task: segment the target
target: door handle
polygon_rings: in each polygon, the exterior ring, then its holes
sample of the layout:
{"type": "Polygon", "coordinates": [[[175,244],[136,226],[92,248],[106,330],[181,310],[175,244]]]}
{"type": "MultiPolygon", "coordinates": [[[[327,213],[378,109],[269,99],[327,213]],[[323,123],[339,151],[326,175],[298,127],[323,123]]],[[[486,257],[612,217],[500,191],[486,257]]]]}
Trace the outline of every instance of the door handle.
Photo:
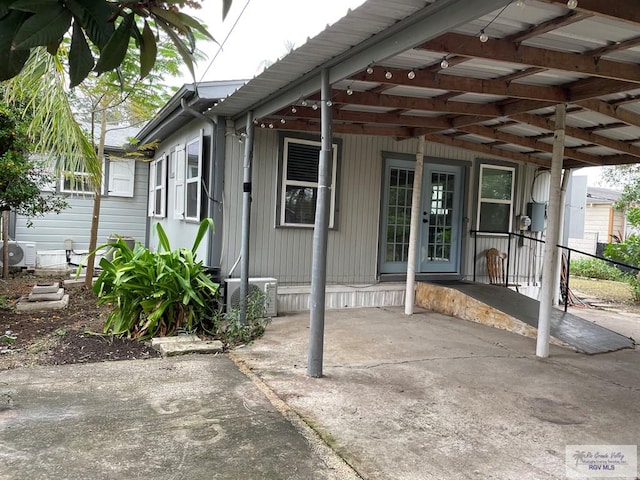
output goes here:
{"type": "Polygon", "coordinates": [[[427,224],[429,223],[429,220],[428,219],[424,219],[423,218],[422,223],[427,224]]]}

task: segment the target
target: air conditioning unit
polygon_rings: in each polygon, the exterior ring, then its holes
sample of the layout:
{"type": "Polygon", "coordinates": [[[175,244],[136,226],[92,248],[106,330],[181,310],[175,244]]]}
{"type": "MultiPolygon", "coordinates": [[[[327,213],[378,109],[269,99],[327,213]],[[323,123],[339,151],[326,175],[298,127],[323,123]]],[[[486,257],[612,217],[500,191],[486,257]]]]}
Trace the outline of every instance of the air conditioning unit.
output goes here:
{"type": "MultiPolygon", "coordinates": [[[[35,267],[37,254],[36,249],[36,243],[32,242],[12,241],[8,241],[9,267],[35,267]]],[[[4,246],[0,241],[0,265],[3,265],[4,251],[4,246]]]]}
{"type": "MultiPolygon", "coordinates": [[[[249,296],[254,291],[258,290],[266,294],[265,305],[265,317],[273,317],[277,316],[277,279],[267,277],[265,278],[249,278],[249,296]]],[[[226,280],[226,291],[225,289],[227,311],[234,308],[238,308],[240,303],[240,278],[230,278],[226,280]]]]}

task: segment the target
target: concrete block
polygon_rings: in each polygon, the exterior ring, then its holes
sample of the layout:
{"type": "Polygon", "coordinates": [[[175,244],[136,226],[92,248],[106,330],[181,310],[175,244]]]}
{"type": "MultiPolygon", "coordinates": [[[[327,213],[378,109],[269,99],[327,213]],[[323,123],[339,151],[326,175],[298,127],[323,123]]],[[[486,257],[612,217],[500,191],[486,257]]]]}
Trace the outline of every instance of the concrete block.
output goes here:
{"type": "Polygon", "coordinates": [[[196,335],[191,334],[187,335],[182,335],[163,337],[158,337],[152,338],[151,343],[152,347],[156,347],[163,344],[168,344],[189,342],[193,342],[202,341],[196,335]]]}
{"type": "Polygon", "coordinates": [[[58,288],[55,292],[51,293],[35,293],[33,292],[28,295],[27,299],[31,302],[55,301],[62,299],[65,294],[64,288],[58,288]]]}
{"type": "Polygon", "coordinates": [[[69,268],[35,268],[34,275],[41,278],[46,277],[62,277],[70,275],[74,271],[69,268]]]}
{"type": "Polygon", "coordinates": [[[168,343],[159,344],[159,350],[163,356],[167,357],[195,353],[221,353],[223,350],[223,343],[217,340],[211,341],[182,342],[168,343]]]}
{"type": "Polygon", "coordinates": [[[69,300],[69,295],[65,294],[60,300],[51,301],[35,302],[24,301],[24,298],[16,304],[16,310],[20,312],[21,311],[38,311],[57,310],[65,308],[68,304],[69,300]]]}
{"type": "Polygon", "coordinates": [[[35,285],[32,289],[32,294],[43,294],[54,293],[58,292],[60,286],[58,282],[47,284],[39,284],[35,285]]]}
{"type": "Polygon", "coordinates": [[[63,281],[63,286],[66,288],[71,288],[80,287],[84,286],[85,282],[85,278],[81,278],[77,279],[73,278],[74,279],[67,279],[63,281]]]}

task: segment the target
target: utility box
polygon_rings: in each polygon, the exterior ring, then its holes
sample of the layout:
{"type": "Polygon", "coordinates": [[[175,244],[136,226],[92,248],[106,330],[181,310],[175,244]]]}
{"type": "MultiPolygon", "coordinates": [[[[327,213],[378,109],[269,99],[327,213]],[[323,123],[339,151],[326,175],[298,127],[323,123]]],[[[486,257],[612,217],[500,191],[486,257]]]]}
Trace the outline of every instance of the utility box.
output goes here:
{"type": "Polygon", "coordinates": [[[531,222],[529,230],[532,232],[540,232],[544,231],[545,227],[546,211],[546,203],[541,203],[531,202],[527,204],[527,215],[531,220],[531,222]]]}

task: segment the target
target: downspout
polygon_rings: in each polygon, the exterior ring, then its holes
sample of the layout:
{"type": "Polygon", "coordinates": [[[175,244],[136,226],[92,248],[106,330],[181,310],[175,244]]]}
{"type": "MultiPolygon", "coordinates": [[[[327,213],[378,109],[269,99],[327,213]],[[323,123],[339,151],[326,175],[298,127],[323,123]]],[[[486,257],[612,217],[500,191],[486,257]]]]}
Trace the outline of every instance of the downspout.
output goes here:
{"type": "Polygon", "coordinates": [[[240,294],[240,307],[239,324],[246,325],[247,305],[247,300],[249,293],[249,266],[250,244],[250,229],[252,182],[252,166],[253,158],[255,126],[253,122],[253,111],[248,111],[246,121],[246,135],[243,168],[243,198],[241,251],[240,294]]]}
{"type": "Polygon", "coordinates": [[[208,206],[207,210],[208,214],[213,220],[215,228],[213,234],[208,236],[207,265],[215,267],[219,267],[221,263],[223,213],[221,196],[223,187],[224,169],[224,153],[223,149],[218,149],[218,144],[223,145],[218,138],[218,121],[194,109],[182,97],[181,102],[182,110],[203,121],[209,124],[211,128],[211,147],[209,151],[208,188],[207,196],[208,202],[208,206]]]}

